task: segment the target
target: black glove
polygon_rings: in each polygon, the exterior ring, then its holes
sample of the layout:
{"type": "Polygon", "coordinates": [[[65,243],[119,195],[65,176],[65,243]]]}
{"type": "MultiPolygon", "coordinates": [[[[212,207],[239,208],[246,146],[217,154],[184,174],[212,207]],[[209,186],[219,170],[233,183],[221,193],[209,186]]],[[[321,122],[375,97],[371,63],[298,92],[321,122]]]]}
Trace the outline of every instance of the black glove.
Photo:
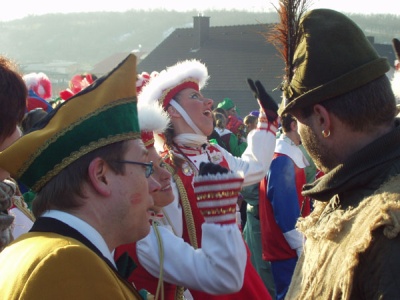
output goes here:
{"type": "Polygon", "coordinates": [[[267,118],[269,122],[273,122],[277,119],[278,115],[277,110],[278,112],[278,105],[273,99],[266,91],[264,87],[260,81],[259,80],[253,81],[252,79],[248,78],[247,80],[248,84],[259,104],[262,108],[267,117],[267,118]]]}
{"type": "Polygon", "coordinates": [[[228,169],[217,164],[211,163],[205,163],[203,161],[200,165],[199,170],[199,175],[215,174],[219,173],[221,174],[228,173],[229,171],[228,169]]]}

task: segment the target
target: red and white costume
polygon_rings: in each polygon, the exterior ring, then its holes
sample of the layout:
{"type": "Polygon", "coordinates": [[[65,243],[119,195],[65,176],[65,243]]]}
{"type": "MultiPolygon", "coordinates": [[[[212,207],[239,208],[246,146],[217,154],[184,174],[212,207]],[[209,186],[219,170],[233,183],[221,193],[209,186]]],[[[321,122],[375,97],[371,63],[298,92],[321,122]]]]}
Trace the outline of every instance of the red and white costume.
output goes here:
{"type": "MultiPolygon", "coordinates": [[[[173,203],[164,208],[165,218],[165,222],[172,227],[175,234],[183,237],[184,240],[196,247],[201,247],[205,249],[213,246],[215,254],[219,251],[225,252],[232,246],[228,244],[228,248],[222,249],[217,249],[216,245],[204,244],[202,239],[206,233],[204,226],[204,219],[197,207],[193,192],[192,183],[194,172],[197,172],[200,163],[212,161],[235,171],[240,170],[244,172],[244,184],[249,185],[259,182],[265,175],[265,171],[269,166],[275,144],[275,136],[271,133],[265,130],[258,129],[251,132],[248,138],[249,145],[241,158],[235,157],[218,145],[207,145],[204,149],[201,145],[196,149],[183,147],[179,147],[190,161],[190,165],[184,165],[182,169],[177,171],[178,176],[186,188],[187,198],[191,207],[185,211],[183,207],[187,204],[182,204],[182,200],[177,182],[173,182],[174,193],[176,196],[173,203]],[[188,229],[192,228],[186,219],[190,219],[192,214],[195,231],[188,229]],[[258,148],[253,142],[257,141],[258,148]],[[192,238],[195,234],[196,239],[192,238]],[[190,168],[196,168],[194,171],[190,168]]],[[[195,299],[269,299],[270,296],[261,279],[252,265],[248,253],[244,278],[243,286],[240,291],[233,294],[216,296],[191,289],[191,293],[195,299]]],[[[229,260],[240,259],[237,255],[233,255],[229,260]]],[[[176,155],[180,155],[177,150],[176,155]]],[[[224,280],[223,277],[218,280],[224,280]]]]}

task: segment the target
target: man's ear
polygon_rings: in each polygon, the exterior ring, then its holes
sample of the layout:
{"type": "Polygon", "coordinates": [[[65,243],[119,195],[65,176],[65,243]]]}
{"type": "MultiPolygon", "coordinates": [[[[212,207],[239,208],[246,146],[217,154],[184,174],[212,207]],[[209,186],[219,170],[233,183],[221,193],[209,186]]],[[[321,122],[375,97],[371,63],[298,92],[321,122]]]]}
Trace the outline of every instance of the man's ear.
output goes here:
{"type": "Polygon", "coordinates": [[[97,158],[93,159],[89,165],[88,172],[90,182],[94,190],[96,190],[100,195],[107,196],[111,194],[110,184],[108,176],[110,175],[111,170],[108,164],[101,158],[97,157],[97,158]]]}
{"type": "Polygon", "coordinates": [[[331,131],[331,118],[329,113],[324,106],[320,105],[321,104],[317,104],[315,105],[314,106],[314,112],[316,115],[316,125],[320,127],[322,132],[322,130],[327,131],[331,131]]]}

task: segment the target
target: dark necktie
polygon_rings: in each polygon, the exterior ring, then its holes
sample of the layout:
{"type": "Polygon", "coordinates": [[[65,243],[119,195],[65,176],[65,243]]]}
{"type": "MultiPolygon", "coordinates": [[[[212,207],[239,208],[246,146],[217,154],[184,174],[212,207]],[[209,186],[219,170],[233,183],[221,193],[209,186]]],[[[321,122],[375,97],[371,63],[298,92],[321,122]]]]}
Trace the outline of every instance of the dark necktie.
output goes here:
{"type": "Polygon", "coordinates": [[[118,272],[123,278],[128,280],[129,277],[133,271],[137,266],[133,260],[127,252],[125,252],[115,261],[118,271],[118,272]]]}

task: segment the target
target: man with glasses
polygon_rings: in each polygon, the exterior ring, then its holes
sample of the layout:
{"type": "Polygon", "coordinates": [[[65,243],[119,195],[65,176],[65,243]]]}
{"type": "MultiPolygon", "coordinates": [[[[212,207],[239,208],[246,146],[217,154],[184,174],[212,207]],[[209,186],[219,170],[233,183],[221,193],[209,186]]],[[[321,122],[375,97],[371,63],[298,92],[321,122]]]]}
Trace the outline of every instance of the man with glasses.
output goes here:
{"type": "Polygon", "coordinates": [[[153,163],[151,160],[149,163],[145,163],[134,161],[122,160],[120,161],[115,161],[115,163],[130,164],[143,166],[145,169],[145,177],[148,178],[154,173],[153,164],[153,163]]]}
{"type": "Polygon", "coordinates": [[[119,245],[134,242],[145,237],[150,231],[150,209],[153,203],[151,194],[159,189],[159,184],[152,179],[153,166],[148,157],[148,153],[141,139],[137,116],[135,78],[136,58],[131,53],[123,62],[107,75],[101,78],[50,113],[30,132],[0,153],[0,168],[7,170],[15,178],[20,180],[37,194],[33,204],[33,210],[36,220],[30,232],[22,235],[3,250],[0,256],[0,287],[2,299],[141,299],[136,289],[119,275],[111,253],[119,245]]]}

